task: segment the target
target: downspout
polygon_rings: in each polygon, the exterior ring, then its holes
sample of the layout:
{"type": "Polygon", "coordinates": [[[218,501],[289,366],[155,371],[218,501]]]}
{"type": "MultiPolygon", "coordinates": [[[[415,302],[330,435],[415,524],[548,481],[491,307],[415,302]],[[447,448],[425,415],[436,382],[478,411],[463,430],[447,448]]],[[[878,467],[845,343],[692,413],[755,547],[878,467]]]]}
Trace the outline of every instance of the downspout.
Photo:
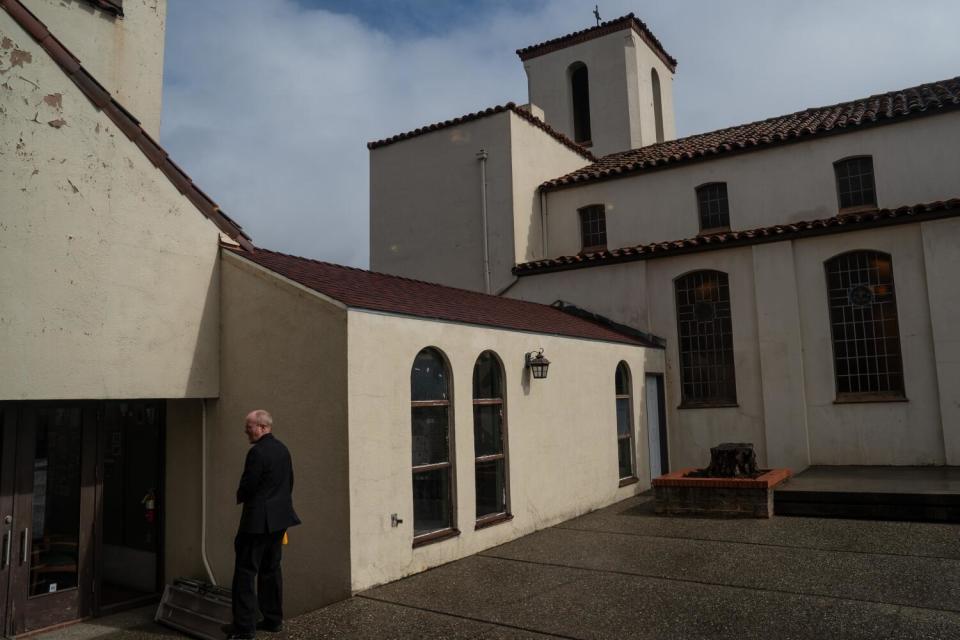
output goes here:
{"type": "Polygon", "coordinates": [[[539,188],[540,202],[540,208],[541,228],[542,232],[541,237],[541,259],[547,259],[547,193],[541,188],[539,188]]]}
{"type": "Polygon", "coordinates": [[[486,163],[488,156],[485,150],[481,149],[476,155],[480,162],[481,184],[481,207],[483,234],[484,286],[485,293],[491,294],[491,280],[488,239],[487,200],[486,163]]]}
{"type": "Polygon", "coordinates": [[[206,431],[207,421],[207,415],[206,398],[202,398],[202,422],[201,426],[202,448],[201,471],[201,554],[202,561],[209,580],[210,584],[217,586],[217,582],[212,571],[208,558],[206,549],[207,497],[207,453],[206,449],[207,437],[206,431]]]}

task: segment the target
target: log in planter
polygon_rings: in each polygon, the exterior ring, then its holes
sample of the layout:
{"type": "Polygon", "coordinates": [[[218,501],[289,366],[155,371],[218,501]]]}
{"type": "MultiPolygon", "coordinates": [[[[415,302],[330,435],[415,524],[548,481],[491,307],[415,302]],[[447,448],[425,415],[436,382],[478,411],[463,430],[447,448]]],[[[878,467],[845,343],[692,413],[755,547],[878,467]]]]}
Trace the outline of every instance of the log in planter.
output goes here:
{"type": "Polygon", "coordinates": [[[773,489],[791,476],[790,469],[758,470],[752,443],[724,443],[711,449],[711,464],[706,469],[686,468],[657,478],[652,481],[655,497],[655,511],[660,514],[671,515],[690,515],[731,517],[768,518],[773,515],[773,489]]]}

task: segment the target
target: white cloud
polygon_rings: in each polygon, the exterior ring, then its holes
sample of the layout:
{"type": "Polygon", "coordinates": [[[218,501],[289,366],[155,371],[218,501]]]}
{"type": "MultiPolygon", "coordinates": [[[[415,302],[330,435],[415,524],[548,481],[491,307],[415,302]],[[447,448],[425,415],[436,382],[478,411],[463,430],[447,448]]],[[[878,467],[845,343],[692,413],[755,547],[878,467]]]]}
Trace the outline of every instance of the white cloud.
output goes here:
{"type": "MultiPolygon", "coordinates": [[[[592,2],[549,2],[530,14],[479,5],[468,20],[439,36],[394,38],[346,14],[301,7],[291,0],[169,0],[162,140],[173,156],[263,247],[359,266],[368,262],[368,162],[365,142],[511,100],[526,102],[526,79],[514,49],[590,26],[592,2]]],[[[635,4],[620,0],[602,3],[604,19],[635,11],[680,62],[674,87],[679,135],[694,133],[960,74],[958,46],[951,29],[960,15],[954,3],[933,1],[906,8],[899,2],[852,3],[688,2],[635,4]]]]}

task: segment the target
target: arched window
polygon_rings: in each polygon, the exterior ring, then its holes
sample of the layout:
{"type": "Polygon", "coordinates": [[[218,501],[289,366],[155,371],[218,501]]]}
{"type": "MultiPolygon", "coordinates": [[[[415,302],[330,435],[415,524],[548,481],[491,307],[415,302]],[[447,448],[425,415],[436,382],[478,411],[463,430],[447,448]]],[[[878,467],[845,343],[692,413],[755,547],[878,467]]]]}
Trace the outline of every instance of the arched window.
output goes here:
{"type": "Polygon", "coordinates": [[[837,400],[848,399],[886,397],[902,398],[904,394],[903,371],[891,256],[876,251],[860,250],[839,255],[825,262],[826,269],[837,400]]]}
{"type": "Polygon", "coordinates": [[[859,156],[840,160],[834,163],[838,197],[838,204],[841,211],[845,210],[876,207],[877,201],[872,160],[872,156],[859,156]]]}
{"type": "Polygon", "coordinates": [[[570,77],[574,131],[574,140],[578,143],[591,143],[590,108],[588,73],[587,67],[581,62],[576,62],[569,67],[568,72],[570,77]]]}
{"type": "Polygon", "coordinates": [[[701,232],[706,232],[729,229],[729,208],[726,183],[722,182],[705,183],[696,189],[701,232]]]}
{"type": "Polygon", "coordinates": [[[633,432],[633,415],[630,372],[628,365],[624,362],[620,362],[617,367],[615,377],[615,395],[617,422],[618,456],[619,477],[621,481],[636,478],[634,459],[633,432]]]}
{"type": "Polygon", "coordinates": [[[657,71],[651,67],[651,78],[652,94],[655,122],[656,142],[664,142],[664,137],[663,117],[662,108],[661,89],[659,77],[657,71]]]}
{"type": "Polygon", "coordinates": [[[505,429],[503,369],[498,357],[491,351],[484,351],[477,359],[473,373],[473,394],[476,506],[477,527],[503,520],[509,514],[507,477],[506,434],[505,429]]]}
{"type": "Polygon", "coordinates": [[[413,503],[415,545],[441,536],[448,532],[454,532],[453,463],[451,430],[450,376],[444,355],[434,348],[425,348],[417,354],[411,372],[412,442],[413,503]]]}
{"type": "Polygon", "coordinates": [[[705,270],[690,273],[675,280],[682,404],[683,407],[729,406],[736,403],[736,390],[732,335],[731,309],[727,274],[719,271],[705,270]]]}

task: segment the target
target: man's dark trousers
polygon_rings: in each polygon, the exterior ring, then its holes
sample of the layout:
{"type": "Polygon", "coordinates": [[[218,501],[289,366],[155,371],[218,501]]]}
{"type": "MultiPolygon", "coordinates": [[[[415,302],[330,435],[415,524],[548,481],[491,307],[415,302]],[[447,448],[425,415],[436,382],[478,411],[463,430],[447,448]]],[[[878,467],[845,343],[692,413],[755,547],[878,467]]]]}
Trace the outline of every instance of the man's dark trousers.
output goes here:
{"type": "Polygon", "coordinates": [[[235,564],[233,582],[233,622],[235,631],[244,634],[255,634],[258,606],[264,617],[264,624],[269,627],[279,626],[283,622],[282,603],[282,578],[281,563],[283,531],[270,533],[256,534],[239,532],[235,539],[235,564]]]}

